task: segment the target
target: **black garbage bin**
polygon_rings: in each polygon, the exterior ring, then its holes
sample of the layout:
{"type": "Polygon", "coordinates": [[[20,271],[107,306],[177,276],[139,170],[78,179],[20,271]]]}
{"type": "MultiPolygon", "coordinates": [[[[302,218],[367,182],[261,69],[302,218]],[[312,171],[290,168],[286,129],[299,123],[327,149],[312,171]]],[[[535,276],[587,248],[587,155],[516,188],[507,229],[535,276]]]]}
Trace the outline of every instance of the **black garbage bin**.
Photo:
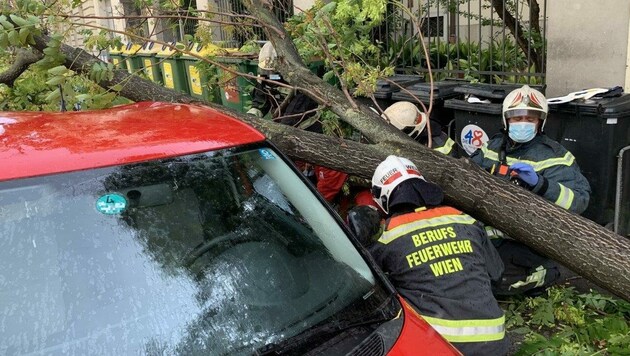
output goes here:
{"type": "Polygon", "coordinates": [[[445,101],[444,108],[452,110],[455,123],[455,133],[453,138],[461,149],[460,154],[468,156],[478,149],[503,127],[501,118],[502,112],[502,104],[498,103],[471,103],[464,99],[450,99],[445,101]]]}
{"type": "MultiPolygon", "coordinates": [[[[407,75],[397,74],[386,78],[377,80],[376,87],[374,94],[376,101],[381,110],[384,110],[394,102],[392,99],[392,94],[400,91],[401,87],[406,88],[411,85],[424,81],[423,77],[419,75],[407,75]]],[[[358,100],[367,106],[374,107],[374,104],[370,98],[366,97],[358,97],[358,100]]]]}
{"type": "MultiPolygon", "coordinates": [[[[453,81],[433,82],[433,104],[431,114],[431,119],[439,122],[445,129],[452,130],[452,122],[454,118],[453,111],[443,106],[446,100],[459,97],[461,95],[454,90],[461,85],[461,82],[453,81]]],[[[431,83],[416,83],[406,88],[406,90],[401,90],[391,93],[392,101],[402,101],[417,102],[416,97],[428,108],[430,103],[431,83]]]]}
{"type": "MultiPolygon", "coordinates": [[[[498,84],[474,83],[469,83],[458,86],[454,91],[464,94],[474,95],[476,97],[488,99],[493,102],[502,102],[505,97],[512,91],[523,86],[523,84],[498,84]]],[[[545,86],[529,84],[528,85],[532,88],[544,93],[545,93],[545,86]]]]}
{"type": "Polygon", "coordinates": [[[603,225],[612,226],[617,212],[619,224],[618,233],[628,237],[630,226],[630,149],[624,151],[624,161],[620,168],[618,157],[623,148],[630,145],[630,93],[614,98],[592,99],[584,101],[576,101],[563,104],[550,106],[549,120],[557,125],[558,141],[572,153],[585,176],[591,185],[592,192],[588,208],[583,216],[603,225]],[[615,203],[618,192],[620,201],[619,209],[615,212],[615,203]]]}

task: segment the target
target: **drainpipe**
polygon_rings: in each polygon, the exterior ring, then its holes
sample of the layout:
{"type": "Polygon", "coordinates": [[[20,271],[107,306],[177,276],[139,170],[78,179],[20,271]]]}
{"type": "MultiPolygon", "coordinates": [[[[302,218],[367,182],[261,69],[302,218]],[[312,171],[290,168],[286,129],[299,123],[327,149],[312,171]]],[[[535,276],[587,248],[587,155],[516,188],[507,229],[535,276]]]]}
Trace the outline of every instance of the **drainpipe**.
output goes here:
{"type": "Polygon", "coordinates": [[[623,172],[622,174],[623,166],[623,158],[625,151],[630,150],[630,146],[626,146],[619,151],[618,158],[617,174],[616,187],[615,206],[614,221],[614,232],[618,234],[621,205],[622,194],[623,172]]]}

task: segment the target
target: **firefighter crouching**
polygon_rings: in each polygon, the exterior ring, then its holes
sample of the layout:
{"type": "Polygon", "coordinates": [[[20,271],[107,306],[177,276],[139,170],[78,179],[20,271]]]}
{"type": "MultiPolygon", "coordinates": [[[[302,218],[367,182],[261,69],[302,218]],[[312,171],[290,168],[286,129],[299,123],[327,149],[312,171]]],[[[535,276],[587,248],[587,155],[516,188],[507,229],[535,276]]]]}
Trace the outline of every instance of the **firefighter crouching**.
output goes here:
{"type": "Polygon", "coordinates": [[[470,216],[454,208],[441,205],[444,193],[440,187],[425,180],[413,162],[401,157],[390,156],[377,167],[372,180],[372,195],[387,217],[380,234],[378,227],[379,213],[372,207],[364,206],[353,209],[348,216],[350,227],[365,245],[401,295],[415,307],[425,319],[445,338],[466,355],[505,355],[509,344],[505,337],[504,315],[492,293],[491,280],[500,278],[504,266],[497,252],[492,245],[480,223],[470,216]],[[354,223],[358,215],[362,215],[361,209],[374,209],[362,223],[354,223]],[[373,224],[369,228],[364,224],[373,224]]]}
{"type": "MultiPolygon", "coordinates": [[[[574,213],[581,214],[587,207],[590,194],[590,185],[579,169],[574,156],[557,142],[547,137],[543,132],[548,111],[548,103],[543,94],[525,85],[508,93],[503,103],[503,132],[498,134],[471,155],[471,160],[492,174],[506,179],[574,213]]],[[[499,252],[505,265],[505,271],[499,283],[494,284],[495,295],[507,295],[523,293],[534,295],[541,293],[547,287],[553,284],[560,275],[557,264],[552,260],[535,252],[524,244],[505,238],[500,231],[488,227],[488,233],[499,252]]]]}

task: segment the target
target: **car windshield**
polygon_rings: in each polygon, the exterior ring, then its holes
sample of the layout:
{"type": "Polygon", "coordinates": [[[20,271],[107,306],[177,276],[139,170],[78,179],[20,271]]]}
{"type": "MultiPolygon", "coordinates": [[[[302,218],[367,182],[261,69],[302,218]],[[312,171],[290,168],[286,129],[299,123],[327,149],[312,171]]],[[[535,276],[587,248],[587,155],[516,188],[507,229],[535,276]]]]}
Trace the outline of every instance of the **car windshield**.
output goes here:
{"type": "Polygon", "coordinates": [[[0,354],[248,354],[266,344],[281,342],[318,324],[367,314],[389,295],[345,234],[339,223],[298,175],[272,148],[263,145],[240,150],[232,149],[135,164],[0,182],[0,354]]]}

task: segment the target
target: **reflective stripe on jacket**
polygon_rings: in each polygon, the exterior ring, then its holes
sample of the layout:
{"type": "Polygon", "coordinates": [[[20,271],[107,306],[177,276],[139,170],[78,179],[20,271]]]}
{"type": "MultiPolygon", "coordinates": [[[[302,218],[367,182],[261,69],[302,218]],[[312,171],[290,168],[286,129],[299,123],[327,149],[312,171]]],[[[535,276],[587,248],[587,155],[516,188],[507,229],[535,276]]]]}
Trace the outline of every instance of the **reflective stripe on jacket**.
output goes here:
{"type": "Polygon", "coordinates": [[[468,320],[449,320],[425,316],[423,318],[437,331],[446,339],[451,342],[481,342],[501,340],[505,337],[505,316],[494,319],[468,320]]]}
{"type": "MultiPolygon", "coordinates": [[[[589,183],[580,171],[573,155],[557,142],[550,139],[545,135],[538,135],[532,141],[506,149],[506,162],[509,166],[517,162],[529,163],[538,174],[546,179],[548,183],[547,189],[541,195],[546,199],[567,210],[580,214],[587,208],[591,191],[589,183]]],[[[498,134],[471,155],[471,160],[481,167],[487,170],[499,163],[499,155],[504,134],[498,134]]],[[[540,179],[538,185],[532,189],[533,193],[539,193],[544,181],[540,179]]]]}
{"type": "Polygon", "coordinates": [[[438,142],[434,142],[433,149],[437,151],[446,155],[452,156],[456,156],[455,153],[456,152],[455,147],[456,147],[455,143],[452,139],[445,135],[446,136],[444,140],[435,140],[438,142]]]}
{"type": "MultiPolygon", "coordinates": [[[[444,132],[440,131],[440,132],[432,136],[432,149],[449,156],[457,158],[459,157],[456,147],[456,143],[444,132]]],[[[418,137],[417,141],[422,144],[426,146],[428,145],[428,137],[425,135],[418,137]]]]}

